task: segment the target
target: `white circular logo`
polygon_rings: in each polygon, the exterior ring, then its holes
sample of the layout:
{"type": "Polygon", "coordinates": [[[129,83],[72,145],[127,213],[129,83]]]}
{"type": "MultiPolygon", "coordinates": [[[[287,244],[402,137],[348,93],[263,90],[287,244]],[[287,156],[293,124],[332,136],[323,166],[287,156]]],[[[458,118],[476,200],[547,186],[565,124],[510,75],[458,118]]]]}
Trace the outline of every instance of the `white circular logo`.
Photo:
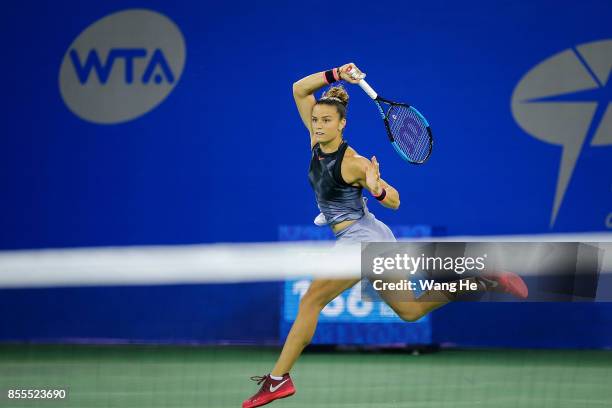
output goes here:
{"type": "Polygon", "coordinates": [[[83,31],[69,47],[63,59],[59,75],[59,86],[62,97],[69,109],[81,119],[100,124],[113,124],[132,120],[148,112],[161,103],[175,87],[179,80],[184,67],[186,56],[185,41],[177,25],[164,15],[150,10],[140,9],[130,9],[111,14],[95,22],[83,31]]]}

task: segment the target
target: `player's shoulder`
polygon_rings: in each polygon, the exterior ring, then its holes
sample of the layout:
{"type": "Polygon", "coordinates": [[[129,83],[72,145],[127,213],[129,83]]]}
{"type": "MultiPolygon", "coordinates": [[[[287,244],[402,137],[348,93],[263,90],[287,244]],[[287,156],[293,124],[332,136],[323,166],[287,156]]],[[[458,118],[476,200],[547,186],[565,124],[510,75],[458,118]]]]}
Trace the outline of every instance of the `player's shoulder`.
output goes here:
{"type": "Polygon", "coordinates": [[[348,146],[344,155],[344,160],[346,161],[358,163],[368,162],[370,161],[366,158],[358,154],[358,153],[355,149],[350,146],[348,146]]]}
{"type": "Polygon", "coordinates": [[[344,155],[343,164],[346,168],[351,169],[361,169],[365,165],[369,163],[368,159],[358,154],[356,150],[349,146],[348,146],[344,155]]]}

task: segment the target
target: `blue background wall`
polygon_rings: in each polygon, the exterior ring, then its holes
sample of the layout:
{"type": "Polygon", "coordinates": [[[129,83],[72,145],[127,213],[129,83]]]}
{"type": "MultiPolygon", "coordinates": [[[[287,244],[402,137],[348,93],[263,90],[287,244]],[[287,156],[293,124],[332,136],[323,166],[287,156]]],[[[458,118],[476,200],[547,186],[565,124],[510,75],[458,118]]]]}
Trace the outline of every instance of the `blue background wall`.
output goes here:
{"type": "MultiPolygon", "coordinates": [[[[367,73],[369,82],[384,96],[413,103],[430,119],[436,139],[433,155],[425,166],[406,166],[388,144],[375,109],[358,87],[349,87],[351,98],[346,138],[364,156],[378,155],[383,176],[402,193],[402,208],[396,212],[374,208],[379,218],[392,225],[429,225],[446,234],[508,234],[611,230],[605,219],[612,213],[612,146],[583,147],[554,226],[549,226],[562,148],[541,141],[524,132],[513,118],[510,106],[513,89],[530,69],[556,53],[586,43],[612,38],[612,8],[608,1],[472,1],[456,2],[357,3],[354,7],[330,7],[329,2],[141,2],[111,1],[87,4],[70,0],[35,5],[11,2],[0,16],[0,31],[7,42],[0,67],[5,98],[0,135],[0,249],[117,245],[174,244],[232,241],[276,241],[280,225],[309,225],[317,210],[306,177],[309,156],[308,138],[295,109],[291,94],[291,82],[311,73],[354,60],[367,73]],[[66,51],[80,32],[105,15],[128,8],[149,8],[174,20],[185,38],[187,54],[184,71],[173,92],[156,108],[131,122],[102,126],[79,119],[66,107],[59,92],[58,73],[66,51]]],[[[75,337],[212,341],[276,341],[278,325],[250,330],[227,325],[227,321],[266,310],[279,316],[281,284],[259,286],[65,289],[0,291],[0,309],[14,312],[0,315],[0,339],[19,339],[75,337]],[[222,299],[228,295],[245,301],[230,305],[222,299]],[[22,323],[49,320],[59,322],[51,326],[22,323]]],[[[442,342],[501,344],[503,331],[472,340],[447,319],[477,313],[525,330],[509,330],[518,345],[612,345],[610,307],[601,305],[525,305],[520,314],[502,305],[454,305],[434,314],[434,335],[442,342]],[[592,343],[571,342],[587,325],[595,332],[592,343]],[[542,328],[566,326],[570,332],[555,337],[542,328]]],[[[483,326],[474,326],[472,333],[482,333],[483,326]]]]}

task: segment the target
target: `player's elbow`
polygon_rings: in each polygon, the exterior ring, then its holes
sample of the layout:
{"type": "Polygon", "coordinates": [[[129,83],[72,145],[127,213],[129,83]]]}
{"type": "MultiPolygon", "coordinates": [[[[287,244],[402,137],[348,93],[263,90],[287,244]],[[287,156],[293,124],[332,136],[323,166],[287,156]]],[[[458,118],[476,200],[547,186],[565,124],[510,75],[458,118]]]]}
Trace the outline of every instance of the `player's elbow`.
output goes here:
{"type": "Polygon", "coordinates": [[[398,210],[400,206],[400,200],[399,193],[397,193],[397,197],[393,201],[391,208],[394,210],[398,210]]]}
{"type": "Polygon", "coordinates": [[[294,82],[292,87],[293,95],[296,96],[304,96],[305,93],[303,88],[299,82],[299,81],[295,82],[294,82]]]}
{"type": "Polygon", "coordinates": [[[386,200],[383,204],[384,207],[394,210],[398,210],[400,205],[400,204],[399,200],[392,200],[394,201],[388,200],[388,201],[386,200]]]}

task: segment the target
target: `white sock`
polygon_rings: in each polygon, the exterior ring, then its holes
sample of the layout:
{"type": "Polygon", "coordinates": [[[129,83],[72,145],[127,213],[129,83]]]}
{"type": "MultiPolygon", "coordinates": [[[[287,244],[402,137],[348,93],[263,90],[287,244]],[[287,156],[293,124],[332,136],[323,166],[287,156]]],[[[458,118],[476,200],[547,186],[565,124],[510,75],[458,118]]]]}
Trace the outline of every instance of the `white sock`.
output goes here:
{"type": "Polygon", "coordinates": [[[270,378],[277,381],[282,380],[283,377],[274,376],[270,374],[270,378]]]}

